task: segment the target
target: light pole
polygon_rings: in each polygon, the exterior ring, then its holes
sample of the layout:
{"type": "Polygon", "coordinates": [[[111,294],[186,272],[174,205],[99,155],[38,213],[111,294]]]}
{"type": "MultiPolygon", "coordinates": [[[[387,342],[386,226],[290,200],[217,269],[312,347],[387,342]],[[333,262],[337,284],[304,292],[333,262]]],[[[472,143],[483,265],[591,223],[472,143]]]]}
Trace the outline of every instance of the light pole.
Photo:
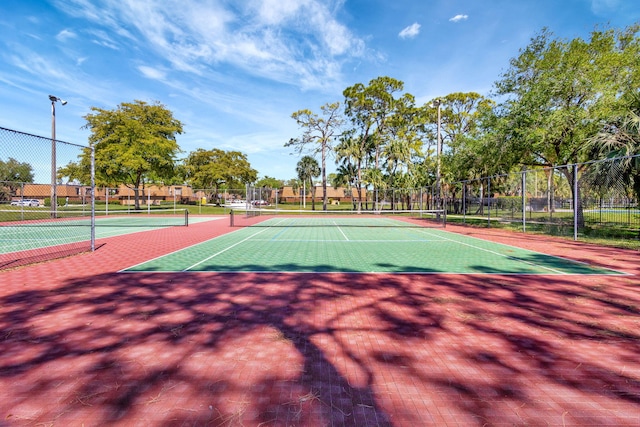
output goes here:
{"type": "Polygon", "coordinates": [[[64,107],[68,102],[52,95],[48,95],[52,105],[51,114],[52,112],[51,121],[51,170],[51,214],[52,218],[56,218],[57,214],[57,189],[56,184],[57,180],[56,161],[56,130],[55,107],[55,102],[59,100],[64,107]]]}

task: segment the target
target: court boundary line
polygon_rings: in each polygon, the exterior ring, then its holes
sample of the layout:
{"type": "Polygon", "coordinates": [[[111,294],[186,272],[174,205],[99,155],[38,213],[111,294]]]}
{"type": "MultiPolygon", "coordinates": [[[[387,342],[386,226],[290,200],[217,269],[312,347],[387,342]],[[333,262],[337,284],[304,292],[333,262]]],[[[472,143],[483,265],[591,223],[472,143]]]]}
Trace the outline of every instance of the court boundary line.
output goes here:
{"type": "Polygon", "coordinates": [[[347,275],[425,275],[484,276],[585,276],[592,277],[596,276],[607,277],[634,276],[630,273],[582,273],[530,273],[512,272],[508,273],[500,272],[456,272],[434,271],[390,271],[386,272],[378,271],[301,271],[275,270],[252,270],[248,271],[238,270],[210,270],[206,271],[192,270],[164,270],[128,271],[124,269],[115,273],[130,274],[227,274],[231,275],[242,274],[302,274],[306,275],[310,274],[321,275],[327,274],[334,275],[346,274],[347,275]]]}
{"type": "MultiPolygon", "coordinates": [[[[537,264],[536,263],[520,259],[510,255],[500,253],[493,250],[483,248],[467,243],[457,241],[443,236],[442,239],[447,241],[469,247],[478,250],[509,259],[517,262],[521,262],[528,265],[545,270],[547,270],[561,275],[568,274],[555,269],[537,264]]],[[[519,248],[517,249],[527,251],[526,249],[519,248]]],[[[503,245],[508,247],[510,245],[503,245]]],[[[417,230],[421,232],[423,230],[417,230]]]]}
{"type": "MultiPolygon", "coordinates": [[[[528,249],[504,243],[481,239],[473,236],[463,235],[445,230],[435,230],[440,233],[456,235],[471,239],[494,244],[564,261],[570,263],[580,264],[595,270],[604,270],[610,272],[578,273],[568,273],[511,256],[448,238],[443,235],[432,234],[434,229],[430,228],[418,228],[417,231],[432,237],[437,240],[411,240],[394,242],[451,242],[489,253],[544,270],[550,271],[552,273],[490,272],[459,272],[415,271],[411,272],[349,271],[297,271],[275,270],[253,270],[249,271],[233,270],[209,271],[193,271],[192,268],[223,253],[265,231],[273,227],[265,227],[259,231],[182,270],[127,271],[130,269],[191,248],[208,243],[222,237],[251,228],[247,226],[206,240],[150,259],[117,271],[117,273],[195,273],[248,274],[252,273],[267,274],[276,274],[280,273],[289,274],[410,274],[425,275],[429,274],[458,275],[470,275],[543,276],[547,275],[558,276],[633,276],[634,274],[606,267],[597,266],[584,262],[528,249]]],[[[314,242],[344,243],[370,243],[376,241],[353,241],[348,239],[346,240],[318,240],[314,242]]],[[[286,240],[282,243],[289,241],[305,242],[309,240],[286,240]]],[[[278,240],[268,239],[256,240],[278,242],[278,240]]],[[[379,240],[378,242],[392,243],[395,241],[379,240]]]]}
{"type": "MultiPolygon", "coordinates": [[[[152,226],[148,227],[138,226],[134,227],[128,226],[122,226],[118,227],[114,226],[109,226],[107,230],[109,231],[108,236],[103,232],[96,231],[96,240],[105,239],[127,235],[131,235],[144,232],[154,231],[163,228],[168,228],[174,226],[152,226]],[[119,233],[120,230],[136,230],[129,232],[119,233]]],[[[75,236],[68,236],[69,239],[73,238],[75,240],[59,242],[60,239],[51,238],[41,239],[26,239],[29,240],[43,241],[58,240],[58,243],[52,244],[40,245],[34,248],[14,250],[7,252],[0,252],[0,255],[8,255],[18,253],[27,250],[44,250],[64,245],[90,242],[90,238],[85,236],[83,232],[82,239],[75,239],[75,236]]],[[[9,239],[0,239],[12,242],[18,240],[11,238],[9,239]]],[[[102,227],[103,231],[106,227],[102,227]]]]}
{"type": "Polygon", "coordinates": [[[205,244],[216,239],[221,237],[230,235],[244,230],[243,227],[242,229],[234,230],[228,233],[222,234],[200,242],[192,244],[176,250],[168,252],[168,253],[157,256],[150,259],[133,265],[117,271],[117,273],[124,272],[128,269],[133,268],[146,263],[154,261],[163,257],[171,255],[179,252],[185,250],[201,245],[205,244]]]}
{"type": "Polygon", "coordinates": [[[264,232],[268,229],[263,229],[258,232],[251,235],[237,242],[232,245],[225,248],[210,256],[205,258],[194,264],[182,270],[183,272],[188,271],[197,266],[209,260],[214,258],[223,253],[235,247],[236,246],[249,240],[256,235],[264,232]]]}
{"type": "MultiPolygon", "coordinates": [[[[245,227],[234,230],[227,233],[222,234],[194,244],[190,245],[184,247],[152,258],[117,271],[117,273],[130,273],[127,270],[159,259],[182,251],[202,245],[206,244],[217,239],[237,233],[245,230],[251,227],[245,227]]],[[[266,231],[267,227],[266,229],[261,231],[266,231]]],[[[179,272],[177,271],[171,271],[174,272],[179,272]]]]}
{"type": "MultiPolygon", "coordinates": [[[[624,275],[633,276],[633,274],[606,267],[595,266],[589,263],[560,256],[554,255],[519,247],[505,243],[495,242],[489,240],[485,240],[474,236],[463,235],[451,232],[446,232],[451,234],[458,235],[475,240],[497,244],[510,248],[512,248],[564,261],[583,265],[590,268],[595,268],[607,270],[618,273],[614,275],[624,275]]],[[[553,271],[554,269],[516,258],[512,256],[485,249],[451,239],[443,236],[442,239],[463,245],[469,246],[473,248],[505,257],[537,267],[553,271]]],[[[430,233],[425,230],[417,230],[428,234],[430,233]]],[[[567,275],[578,273],[557,273],[567,275]]]]}

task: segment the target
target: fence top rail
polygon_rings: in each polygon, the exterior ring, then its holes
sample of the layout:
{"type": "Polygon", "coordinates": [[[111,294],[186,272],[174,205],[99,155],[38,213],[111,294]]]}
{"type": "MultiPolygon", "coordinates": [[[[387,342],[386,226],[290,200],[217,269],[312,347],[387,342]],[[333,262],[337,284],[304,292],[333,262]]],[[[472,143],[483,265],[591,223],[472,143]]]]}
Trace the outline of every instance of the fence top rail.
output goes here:
{"type": "MultiPolygon", "coordinates": [[[[46,137],[19,131],[7,128],[0,126],[0,130],[16,134],[27,136],[34,138],[42,139],[46,140],[51,141],[51,137],[46,137]]],[[[57,139],[55,139],[55,141],[61,143],[81,148],[88,148],[88,146],[86,146],[57,139]]]]}
{"type": "Polygon", "coordinates": [[[560,169],[569,169],[576,165],[580,166],[600,163],[621,161],[628,159],[640,159],[640,154],[635,154],[633,155],[623,156],[601,159],[592,160],[579,163],[573,163],[561,165],[546,166],[542,166],[530,169],[526,169],[519,171],[514,171],[509,173],[497,174],[488,176],[484,176],[473,179],[469,179],[447,182],[450,185],[471,183],[471,182],[487,180],[493,178],[508,177],[514,174],[525,174],[531,172],[560,169]]]}

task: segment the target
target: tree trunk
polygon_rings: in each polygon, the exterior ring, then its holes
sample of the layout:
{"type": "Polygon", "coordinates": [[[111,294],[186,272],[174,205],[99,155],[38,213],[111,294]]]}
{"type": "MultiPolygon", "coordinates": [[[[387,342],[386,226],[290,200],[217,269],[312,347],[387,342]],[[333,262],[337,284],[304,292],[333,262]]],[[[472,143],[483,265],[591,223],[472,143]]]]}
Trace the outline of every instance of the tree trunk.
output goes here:
{"type": "Polygon", "coordinates": [[[326,211],[327,209],[327,192],[326,169],[326,145],[324,142],[322,145],[322,153],[321,157],[322,169],[322,179],[323,201],[323,210],[326,211]]]}

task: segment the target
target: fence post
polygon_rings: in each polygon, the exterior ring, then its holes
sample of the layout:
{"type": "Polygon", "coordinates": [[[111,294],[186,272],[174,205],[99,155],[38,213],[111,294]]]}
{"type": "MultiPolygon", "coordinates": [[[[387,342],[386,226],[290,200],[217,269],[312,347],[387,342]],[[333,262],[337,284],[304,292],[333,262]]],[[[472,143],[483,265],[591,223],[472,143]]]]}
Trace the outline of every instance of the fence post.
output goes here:
{"type": "Polygon", "coordinates": [[[90,174],[91,196],[91,223],[90,240],[91,252],[95,251],[95,187],[95,148],[92,143],[90,146],[90,159],[91,167],[90,174]]]}
{"type": "MultiPolygon", "coordinates": [[[[491,200],[490,195],[491,197],[491,177],[487,177],[487,190],[488,210],[488,222],[487,224],[489,229],[491,227],[490,223],[491,217],[491,200]]],[[[483,203],[482,199],[480,203],[483,203]]]]}
{"type": "Polygon", "coordinates": [[[574,227],[574,241],[578,241],[578,165],[573,163],[573,178],[574,176],[573,183],[573,213],[574,219],[573,217],[574,227]]]}
{"type": "Polygon", "coordinates": [[[463,181],[463,195],[462,204],[463,220],[463,224],[466,224],[466,195],[467,181],[463,181]]]}
{"type": "Polygon", "coordinates": [[[526,174],[527,172],[525,168],[522,173],[522,178],[521,176],[522,181],[521,186],[522,192],[521,190],[522,202],[522,222],[523,232],[527,233],[526,232],[526,174]]]}

